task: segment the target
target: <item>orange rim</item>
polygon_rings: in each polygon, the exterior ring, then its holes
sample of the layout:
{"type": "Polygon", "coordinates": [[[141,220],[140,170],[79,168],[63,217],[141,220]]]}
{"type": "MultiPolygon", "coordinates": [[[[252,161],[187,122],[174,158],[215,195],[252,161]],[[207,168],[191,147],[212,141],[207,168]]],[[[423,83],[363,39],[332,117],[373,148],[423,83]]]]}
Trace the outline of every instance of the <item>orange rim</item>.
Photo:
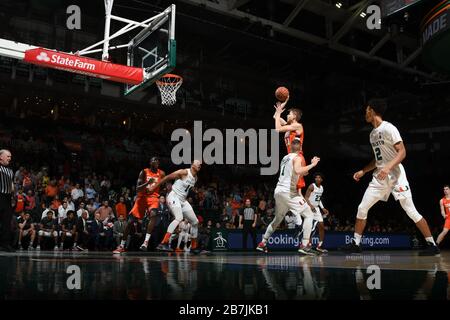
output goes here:
{"type": "Polygon", "coordinates": [[[176,85],[180,82],[184,80],[183,79],[181,76],[174,74],[166,74],[162,76],[161,79],[163,78],[168,79],[175,79],[178,81],[170,82],[166,82],[159,80],[156,81],[157,84],[163,86],[167,85],[169,86],[176,85]]]}

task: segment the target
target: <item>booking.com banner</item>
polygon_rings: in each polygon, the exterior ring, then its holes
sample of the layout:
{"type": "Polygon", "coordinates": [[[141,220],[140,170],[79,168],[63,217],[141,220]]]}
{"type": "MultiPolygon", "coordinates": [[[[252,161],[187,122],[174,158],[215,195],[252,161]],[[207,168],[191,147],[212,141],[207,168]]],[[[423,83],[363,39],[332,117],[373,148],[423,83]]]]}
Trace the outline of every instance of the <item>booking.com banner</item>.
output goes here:
{"type": "MultiPolygon", "coordinates": [[[[385,233],[381,234],[373,233],[366,233],[363,237],[361,241],[363,248],[371,249],[409,249],[412,247],[409,235],[403,234],[389,234],[385,233]]],[[[270,249],[296,249],[299,245],[299,240],[294,238],[294,232],[287,230],[285,231],[275,232],[269,240],[268,243],[270,249]]],[[[346,244],[350,243],[353,233],[349,232],[327,232],[325,236],[324,248],[331,249],[335,249],[346,244]]],[[[241,231],[230,231],[221,238],[227,242],[227,249],[234,250],[243,249],[243,240],[241,231]]],[[[253,248],[252,238],[249,236],[247,240],[247,248],[253,248]]],[[[319,238],[315,235],[312,239],[312,244],[317,245],[319,238]]],[[[257,242],[261,241],[263,233],[257,233],[257,242]]]]}

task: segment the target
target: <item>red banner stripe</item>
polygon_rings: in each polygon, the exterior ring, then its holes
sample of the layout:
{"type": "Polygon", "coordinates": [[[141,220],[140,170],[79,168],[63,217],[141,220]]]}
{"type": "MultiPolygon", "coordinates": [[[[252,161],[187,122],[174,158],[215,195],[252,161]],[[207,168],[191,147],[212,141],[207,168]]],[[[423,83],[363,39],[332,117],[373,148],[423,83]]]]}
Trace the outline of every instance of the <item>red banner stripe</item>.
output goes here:
{"type": "Polygon", "coordinates": [[[122,65],[84,57],[65,53],[42,48],[37,48],[26,51],[24,61],[30,63],[42,66],[86,75],[113,81],[118,82],[136,85],[141,83],[143,80],[143,69],[139,68],[122,65]]]}

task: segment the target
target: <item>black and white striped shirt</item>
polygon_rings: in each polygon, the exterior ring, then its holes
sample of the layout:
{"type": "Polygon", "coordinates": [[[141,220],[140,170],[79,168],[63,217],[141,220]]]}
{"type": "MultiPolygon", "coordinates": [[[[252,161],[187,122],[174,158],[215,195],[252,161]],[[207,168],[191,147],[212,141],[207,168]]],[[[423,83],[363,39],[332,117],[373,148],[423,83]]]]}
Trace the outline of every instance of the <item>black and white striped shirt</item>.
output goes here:
{"type": "Polygon", "coordinates": [[[0,165],[0,194],[11,194],[13,191],[13,175],[14,177],[13,171],[9,168],[2,165],[0,165]]]}
{"type": "Polygon", "coordinates": [[[243,216],[243,220],[246,221],[253,221],[255,217],[256,212],[254,208],[252,207],[243,207],[245,208],[241,209],[241,215],[243,216]]]}

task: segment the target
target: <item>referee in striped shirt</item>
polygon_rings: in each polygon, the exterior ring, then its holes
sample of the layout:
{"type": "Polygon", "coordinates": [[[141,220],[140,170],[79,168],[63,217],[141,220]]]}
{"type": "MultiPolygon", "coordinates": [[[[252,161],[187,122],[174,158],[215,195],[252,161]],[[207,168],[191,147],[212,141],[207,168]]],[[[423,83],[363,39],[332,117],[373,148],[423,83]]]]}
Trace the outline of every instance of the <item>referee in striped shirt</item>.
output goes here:
{"type": "Polygon", "coordinates": [[[8,167],[11,160],[11,152],[5,149],[1,149],[0,152],[0,226],[0,251],[8,251],[10,252],[15,250],[11,246],[11,224],[13,216],[13,212],[11,204],[11,201],[14,189],[13,182],[13,171],[8,167]]]}

